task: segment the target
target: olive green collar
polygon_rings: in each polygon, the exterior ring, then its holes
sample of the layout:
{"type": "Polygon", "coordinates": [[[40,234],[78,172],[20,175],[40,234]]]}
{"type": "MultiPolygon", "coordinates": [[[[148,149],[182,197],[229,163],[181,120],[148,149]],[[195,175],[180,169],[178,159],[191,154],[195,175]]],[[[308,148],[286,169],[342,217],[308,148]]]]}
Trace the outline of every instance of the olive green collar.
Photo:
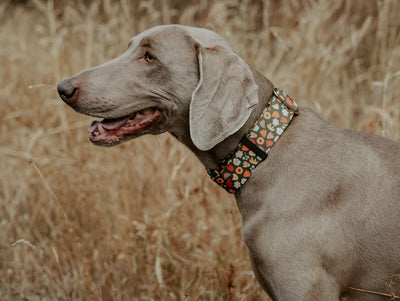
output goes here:
{"type": "Polygon", "coordinates": [[[275,87],[274,93],[268,105],[263,111],[261,115],[247,135],[243,137],[238,146],[229,156],[220,162],[216,168],[207,170],[212,180],[229,192],[233,194],[240,190],[247,181],[258,164],[267,158],[269,152],[290,123],[292,119],[298,112],[298,107],[294,100],[275,87]]]}

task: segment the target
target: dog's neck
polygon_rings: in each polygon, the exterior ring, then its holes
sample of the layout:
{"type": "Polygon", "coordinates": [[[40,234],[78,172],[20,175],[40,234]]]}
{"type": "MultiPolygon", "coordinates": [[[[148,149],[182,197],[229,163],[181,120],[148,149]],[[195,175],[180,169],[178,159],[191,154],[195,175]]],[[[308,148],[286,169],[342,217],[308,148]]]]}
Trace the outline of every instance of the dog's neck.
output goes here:
{"type": "Polygon", "coordinates": [[[182,118],[179,122],[185,123],[187,125],[179,128],[186,130],[178,131],[171,131],[172,134],[193,151],[206,168],[214,168],[218,163],[220,161],[228,156],[238,145],[243,136],[247,134],[261,114],[273,94],[274,85],[270,81],[254,69],[252,70],[258,89],[258,95],[259,101],[258,103],[252,112],[249,118],[242,128],[234,134],[221,142],[210,150],[206,151],[201,151],[195,147],[190,137],[189,126],[189,111],[182,115],[182,118]]]}

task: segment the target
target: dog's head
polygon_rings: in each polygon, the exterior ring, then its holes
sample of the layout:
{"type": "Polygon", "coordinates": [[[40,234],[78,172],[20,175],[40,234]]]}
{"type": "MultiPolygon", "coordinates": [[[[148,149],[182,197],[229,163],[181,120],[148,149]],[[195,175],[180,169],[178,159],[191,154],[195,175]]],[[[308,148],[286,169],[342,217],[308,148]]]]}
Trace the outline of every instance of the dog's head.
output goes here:
{"type": "Polygon", "coordinates": [[[144,134],[157,134],[167,131],[174,133],[179,137],[186,129],[197,149],[208,150],[241,128],[248,118],[254,105],[258,102],[257,87],[249,67],[241,58],[236,55],[225,40],[214,32],[204,29],[175,25],[154,27],[132,38],[126,51],[119,57],[107,63],[84,71],[61,82],[58,86],[58,92],[63,101],[80,113],[105,118],[101,121],[94,121],[89,129],[90,140],[97,145],[111,146],[144,134]]]}

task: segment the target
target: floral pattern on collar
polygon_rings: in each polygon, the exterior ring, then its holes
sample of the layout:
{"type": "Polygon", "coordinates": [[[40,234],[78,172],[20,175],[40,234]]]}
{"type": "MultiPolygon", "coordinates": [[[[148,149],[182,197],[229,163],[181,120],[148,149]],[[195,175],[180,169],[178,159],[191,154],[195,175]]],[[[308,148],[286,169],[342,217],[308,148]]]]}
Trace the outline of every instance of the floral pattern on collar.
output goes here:
{"type": "Polygon", "coordinates": [[[213,181],[232,194],[236,193],[247,181],[258,164],[264,160],[273,146],[278,140],[290,123],[294,115],[298,113],[298,107],[294,100],[280,90],[275,88],[274,93],[268,105],[263,111],[261,115],[247,135],[241,141],[238,146],[228,157],[221,161],[215,169],[208,169],[207,171],[213,181]]]}

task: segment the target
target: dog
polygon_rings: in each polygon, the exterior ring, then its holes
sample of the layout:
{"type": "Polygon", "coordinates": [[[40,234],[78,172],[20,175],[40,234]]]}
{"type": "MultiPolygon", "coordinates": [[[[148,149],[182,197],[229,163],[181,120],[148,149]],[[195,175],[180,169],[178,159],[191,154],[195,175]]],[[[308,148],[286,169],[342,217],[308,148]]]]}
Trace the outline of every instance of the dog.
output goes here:
{"type": "Polygon", "coordinates": [[[62,100],[78,112],[103,119],[92,123],[89,129],[91,143],[102,146],[113,146],[142,135],[169,132],[191,149],[208,170],[212,178],[235,196],[243,223],[242,233],[256,277],[264,290],[274,301],[349,300],[389,300],[384,296],[386,281],[400,272],[400,143],[374,135],[340,128],[323,120],[307,107],[297,107],[291,98],[275,88],[270,81],[251,67],[233,51],[225,39],[213,31],[179,25],[156,26],[132,38],[126,51],[119,57],[109,62],[82,72],[58,84],[58,92],[62,100]],[[258,141],[274,143],[271,148],[257,147],[258,141]],[[253,134],[258,125],[265,127],[265,131],[253,134]],[[245,162],[243,167],[234,165],[236,159],[245,162]],[[264,119],[272,115],[281,116],[286,118],[264,119]],[[287,121],[280,132],[280,120],[287,121]],[[372,291],[377,293],[361,292],[357,289],[372,291]],[[243,177],[246,167],[249,172],[243,177]]]}

